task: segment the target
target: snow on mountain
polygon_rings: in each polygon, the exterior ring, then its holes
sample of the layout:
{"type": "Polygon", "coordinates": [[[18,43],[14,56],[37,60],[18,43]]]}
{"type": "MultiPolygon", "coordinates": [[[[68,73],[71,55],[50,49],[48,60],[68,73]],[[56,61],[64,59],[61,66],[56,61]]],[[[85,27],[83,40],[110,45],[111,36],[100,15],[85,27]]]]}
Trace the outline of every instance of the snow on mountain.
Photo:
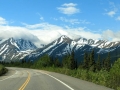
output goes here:
{"type": "Polygon", "coordinates": [[[29,50],[33,50],[37,48],[31,41],[22,39],[15,40],[16,44],[15,45],[17,48],[18,46],[21,51],[29,50]]]}
{"type": "Polygon", "coordinates": [[[2,41],[2,43],[0,45],[0,59],[6,61],[13,60],[22,59],[23,58],[34,50],[38,48],[32,43],[32,42],[28,40],[20,39],[8,38],[10,39],[8,39],[4,41],[2,41]]]}
{"type": "Polygon", "coordinates": [[[96,53],[97,55],[97,53],[102,54],[115,51],[116,49],[116,47],[120,46],[120,42],[111,42],[103,40],[97,40],[82,38],[83,37],[73,40],[68,37],[64,35],[62,36],[49,44],[44,47],[45,48],[39,49],[29,54],[26,58],[33,58],[31,59],[36,58],[42,56],[43,54],[47,54],[54,57],[61,57],[61,59],[64,55],[71,54],[72,51],[74,51],[76,56],[76,58],[80,58],[79,56],[83,55],[86,52],[90,52],[94,49],[96,53]]]}
{"type": "Polygon", "coordinates": [[[22,39],[18,39],[10,38],[6,40],[0,40],[0,60],[8,61],[11,60],[19,60],[24,58],[30,60],[34,60],[39,57],[45,54],[47,54],[51,56],[55,57],[64,58],[62,57],[68,54],[72,54],[71,53],[73,50],[75,53],[75,57],[79,59],[81,59],[81,58],[85,52],[90,52],[94,49],[96,54],[105,54],[109,52],[111,52],[113,54],[120,49],[120,41],[114,42],[112,42],[104,40],[98,40],[88,39],[80,37],[80,38],[74,40],[64,35],[60,37],[47,45],[42,44],[43,47],[42,48],[38,48],[29,40],[22,39]]]}
{"type": "Polygon", "coordinates": [[[34,58],[35,56],[35,58],[44,54],[47,54],[54,57],[61,57],[67,54],[70,54],[72,50],[76,51],[83,48],[85,45],[86,44],[88,43],[82,43],[84,44],[80,43],[77,43],[81,40],[73,40],[68,37],[64,35],[54,41],[47,45],[42,49],[35,51],[37,52],[32,53],[27,57],[32,58],[34,58]]]}
{"type": "Polygon", "coordinates": [[[0,44],[7,40],[8,39],[0,39],[0,44]]]}
{"type": "Polygon", "coordinates": [[[104,40],[96,40],[83,38],[81,36],[81,38],[74,40],[76,41],[78,45],[82,45],[80,44],[85,45],[86,44],[92,46],[92,47],[103,48],[109,48],[117,45],[120,44],[120,41],[114,42],[112,42],[104,40]]]}

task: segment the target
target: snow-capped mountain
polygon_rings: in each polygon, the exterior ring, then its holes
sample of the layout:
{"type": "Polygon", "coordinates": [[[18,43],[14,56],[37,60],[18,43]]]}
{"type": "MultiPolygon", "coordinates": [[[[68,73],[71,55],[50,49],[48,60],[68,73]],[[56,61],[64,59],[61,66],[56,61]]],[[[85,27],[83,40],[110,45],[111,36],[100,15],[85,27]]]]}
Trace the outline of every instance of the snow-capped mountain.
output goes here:
{"type": "Polygon", "coordinates": [[[16,42],[17,46],[15,46],[19,48],[19,50],[24,51],[29,50],[33,50],[37,48],[31,41],[22,39],[17,39],[19,40],[15,40],[15,44],[16,42]]]}
{"type": "Polygon", "coordinates": [[[20,60],[24,58],[27,60],[35,60],[45,54],[47,54],[53,57],[57,57],[61,59],[64,56],[71,53],[73,50],[75,53],[75,58],[81,60],[83,60],[83,56],[85,52],[91,52],[94,48],[95,54],[100,54],[104,59],[108,52],[110,52],[113,57],[114,55],[115,57],[116,53],[120,52],[120,41],[116,42],[112,42],[104,40],[98,40],[88,39],[80,37],[80,38],[74,40],[64,35],[60,37],[47,45],[44,45],[44,43],[42,48],[37,48],[31,41],[22,39],[18,39],[10,38],[6,40],[0,40],[0,60],[8,61],[13,60],[20,60]]]}
{"type": "Polygon", "coordinates": [[[20,39],[8,38],[10,39],[5,40],[1,40],[0,43],[0,60],[8,61],[13,60],[22,59],[23,58],[31,52],[37,48],[33,43],[28,40],[20,39]]]}
{"type": "Polygon", "coordinates": [[[78,43],[76,44],[85,44],[89,45],[93,47],[104,48],[108,48],[113,47],[120,44],[120,41],[114,42],[112,42],[104,40],[96,40],[83,38],[78,38],[80,39],[76,39],[74,40],[78,43]]]}
{"type": "Polygon", "coordinates": [[[54,41],[47,45],[43,48],[42,49],[38,49],[35,51],[29,54],[26,58],[32,58],[32,59],[42,56],[43,54],[47,54],[54,57],[63,58],[63,56],[68,55],[66,54],[71,54],[72,51],[76,52],[75,53],[75,57],[78,59],[82,58],[81,57],[83,58],[84,53],[87,52],[91,52],[94,48],[95,53],[97,54],[101,54],[102,56],[108,53],[109,52],[111,52],[113,54],[117,51],[115,50],[119,51],[116,49],[119,49],[120,43],[120,42],[111,42],[103,40],[97,40],[82,38],[83,37],[73,40],[68,37],[64,35],[54,41]]]}

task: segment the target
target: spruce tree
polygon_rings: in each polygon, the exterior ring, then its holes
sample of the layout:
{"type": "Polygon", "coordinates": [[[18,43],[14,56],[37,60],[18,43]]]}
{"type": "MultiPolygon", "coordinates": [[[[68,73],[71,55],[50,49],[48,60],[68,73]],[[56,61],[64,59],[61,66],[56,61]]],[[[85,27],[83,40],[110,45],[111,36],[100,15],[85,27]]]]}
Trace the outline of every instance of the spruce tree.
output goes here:
{"type": "Polygon", "coordinates": [[[85,51],[84,56],[83,67],[84,69],[88,69],[88,55],[85,51]]]}
{"type": "Polygon", "coordinates": [[[74,52],[73,50],[70,56],[70,69],[72,69],[72,70],[76,68],[76,65],[74,57],[74,52]]]}
{"type": "Polygon", "coordinates": [[[104,65],[104,69],[108,71],[109,71],[111,67],[110,54],[109,52],[108,55],[106,59],[105,60],[104,65]]]}
{"type": "Polygon", "coordinates": [[[75,61],[75,69],[79,68],[78,67],[78,63],[76,59],[75,61]]]}
{"type": "Polygon", "coordinates": [[[54,65],[57,67],[60,67],[61,65],[61,64],[58,58],[57,57],[54,61],[54,65]]]}
{"type": "Polygon", "coordinates": [[[94,59],[94,50],[92,50],[92,52],[90,54],[90,63],[89,64],[91,68],[92,64],[93,66],[95,62],[94,59]]]}
{"type": "Polygon", "coordinates": [[[88,69],[91,67],[90,62],[90,60],[91,54],[87,54],[87,62],[88,66],[87,64],[88,69]]]}
{"type": "Polygon", "coordinates": [[[62,61],[62,63],[63,67],[68,68],[70,68],[70,55],[69,54],[65,56],[64,57],[62,61]]]}
{"type": "Polygon", "coordinates": [[[104,69],[105,67],[105,58],[103,58],[101,62],[101,68],[104,69]]]}
{"type": "Polygon", "coordinates": [[[110,85],[114,88],[116,89],[114,90],[120,90],[116,88],[119,87],[120,89],[120,59],[119,57],[117,61],[115,61],[115,62],[111,69],[110,70],[110,80],[109,78],[110,82],[110,85]]]}
{"type": "Polygon", "coordinates": [[[98,60],[97,58],[96,68],[98,71],[101,70],[101,66],[100,55],[98,53],[98,60]]]}
{"type": "Polygon", "coordinates": [[[95,65],[94,54],[94,50],[92,50],[92,52],[90,54],[90,59],[89,66],[91,71],[95,71],[95,65]]]}
{"type": "Polygon", "coordinates": [[[54,59],[51,55],[50,60],[50,66],[53,66],[54,64],[54,59]]]}

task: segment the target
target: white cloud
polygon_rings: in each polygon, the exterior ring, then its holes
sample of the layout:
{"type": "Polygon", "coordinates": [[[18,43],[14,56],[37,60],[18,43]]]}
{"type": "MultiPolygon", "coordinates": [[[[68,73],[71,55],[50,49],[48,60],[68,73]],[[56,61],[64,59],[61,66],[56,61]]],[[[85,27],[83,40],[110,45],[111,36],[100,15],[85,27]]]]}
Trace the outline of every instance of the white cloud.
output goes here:
{"type": "Polygon", "coordinates": [[[64,17],[60,17],[59,19],[64,22],[67,22],[73,25],[76,24],[91,24],[91,23],[85,20],[72,19],[68,19],[64,17]]]}
{"type": "Polygon", "coordinates": [[[42,43],[48,44],[49,43],[61,36],[61,35],[65,35],[73,39],[77,39],[76,38],[82,37],[90,39],[101,39],[101,38],[114,41],[120,41],[120,31],[116,32],[113,32],[113,30],[109,30],[109,29],[104,31],[102,34],[102,35],[98,33],[96,33],[89,31],[88,30],[86,27],[82,27],[72,28],[68,26],[64,27],[59,26],[47,23],[43,23],[35,24],[31,25],[27,24],[26,25],[25,22],[23,27],[17,26],[1,25],[0,26],[0,39],[13,37],[16,38],[22,38],[32,41],[35,45],[39,46],[42,43]]]}
{"type": "Polygon", "coordinates": [[[0,25],[4,25],[8,23],[7,22],[4,18],[0,17],[0,25]]]}
{"type": "Polygon", "coordinates": [[[40,23],[38,24],[30,25],[26,25],[26,28],[30,30],[31,34],[35,35],[36,36],[41,40],[45,42],[47,44],[56,39],[62,35],[64,35],[66,33],[62,27],[55,25],[54,25],[47,23],[40,23]]]}
{"type": "Polygon", "coordinates": [[[72,7],[74,7],[78,4],[70,3],[66,3],[61,6],[72,7]]]}
{"type": "Polygon", "coordinates": [[[56,21],[59,19],[55,18],[51,18],[56,21]]]}
{"type": "Polygon", "coordinates": [[[40,19],[41,20],[43,21],[44,19],[45,18],[41,16],[40,19]]]}
{"type": "Polygon", "coordinates": [[[64,22],[68,22],[72,24],[79,24],[80,23],[78,19],[69,19],[62,17],[60,17],[60,20],[64,22]]]}
{"type": "Polygon", "coordinates": [[[44,21],[44,17],[38,12],[35,14],[39,15],[41,21],[44,21]]]}
{"type": "Polygon", "coordinates": [[[56,39],[62,35],[65,35],[73,39],[75,39],[81,37],[87,38],[90,39],[101,39],[101,38],[109,40],[115,41],[119,40],[120,42],[120,32],[116,32],[116,33],[111,30],[106,30],[102,33],[102,37],[101,34],[92,32],[90,31],[88,31],[88,29],[84,27],[79,27],[75,28],[67,27],[69,26],[63,27],[47,23],[40,23],[38,24],[31,25],[25,24],[24,23],[24,27],[12,26],[0,25],[0,39],[13,37],[18,38],[23,38],[29,40],[31,40],[34,44],[38,46],[42,43],[47,44],[51,42],[56,39]]]}
{"type": "Polygon", "coordinates": [[[57,8],[60,12],[64,14],[71,15],[77,13],[81,12],[80,11],[77,7],[76,9],[77,4],[71,3],[66,3],[62,5],[60,5],[62,6],[57,8]]]}
{"type": "Polygon", "coordinates": [[[19,26],[15,26],[5,25],[0,25],[0,39],[13,37],[16,38],[24,38],[24,39],[32,41],[35,45],[39,46],[41,43],[46,44],[50,43],[51,42],[56,39],[62,35],[65,35],[73,39],[75,39],[81,37],[87,38],[90,39],[101,39],[101,38],[109,40],[109,39],[113,41],[120,40],[120,32],[116,32],[115,34],[112,30],[107,30],[103,32],[102,37],[101,34],[97,33],[96,33],[89,31],[88,30],[86,27],[82,27],[72,28],[68,26],[63,27],[47,23],[40,23],[31,25],[23,23],[25,24],[22,25],[24,25],[23,27],[19,26]]]}
{"type": "Polygon", "coordinates": [[[107,29],[109,30],[105,30],[102,35],[102,38],[107,40],[116,41],[120,41],[120,31],[116,32],[112,31],[114,30],[107,29]]]}
{"type": "Polygon", "coordinates": [[[105,10],[107,13],[106,14],[111,17],[114,17],[117,13],[119,9],[119,7],[117,7],[117,5],[113,2],[109,2],[109,7],[110,5],[109,9],[105,9],[105,10]]]}
{"type": "Polygon", "coordinates": [[[111,17],[112,17],[117,13],[115,11],[111,11],[106,14],[109,15],[111,17]]]}
{"type": "Polygon", "coordinates": [[[32,41],[36,46],[40,46],[41,42],[42,43],[44,42],[40,40],[36,37],[38,36],[36,36],[32,34],[31,34],[29,30],[23,27],[11,26],[0,26],[0,39],[9,38],[14,37],[16,39],[24,38],[24,39],[32,41]]]}
{"type": "Polygon", "coordinates": [[[39,23],[37,24],[30,25],[28,24],[24,24],[26,28],[30,29],[31,30],[37,30],[35,29],[39,30],[37,29],[42,30],[58,30],[62,28],[62,27],[55,25],[47,23],[39,23]]]}
{"type": "MultiPolygon", "coordinates": [[[[73,28],[67,26],[63,27],[47,23],[41,23],[30,25],[25,23],[21,23],[25,26],[21,27],[23,26],[17,26],[3,25],[6,24],[7,22],[9,22],[4,19],[5,18],[0,18],[1,22],[0,29],[0,39],[9,38],[13,37],[18,39],[19,38],[24,38],[24,39],[32,41],[35,45],[39,46],[42,43],[48,44],[49,43],[56,39],[62,35],[66,35],[71,38],[74,39],[79,37],[92,38],[100,38],[100,35],[99,34],[95,34],[85,30],[87,29],[83,27],[73,28]]],[[[77,18],[76,20],[72,20],[69,22],[74,23],[76,22],[77,24],[77,18]]],[[[68,20],[66,19],[65,19],[66,21],[68,20]]]]}
{"type": "Polygon", "coordinates": [[[91,24],[91,22],[84,20],[80,20],[79,22],[83,24],[91,24]]]}
{"type": "Polygon", "coordinates": [[[97,39],[101,38],[101,35],[99,34],[93,33],[89,31],[85,30],[88,28],[80,27],[76,28],[72,28],[67,26],[66,27],[62,27],[55,25],[54,25],[47,23],[39,23],[41,24],[27,25],[26,26],[27,29],[33,29],[29,31],[31,32],[31,33],[36,36],[41,40],[45,42],[47,44],[56,39],[62,35],[65,35],[73,39],[81,37],[89,38],[90,40],[90,38],[93,39],[97,39]]]}
{"type": "Polygon", "coordinates": [[[70,37],[74,39],[79,37],[83,37],[89,39],[100,39],[101,37],[101,35],[96,33],[93,33],[87,30],[87,28],[83,27],[84,28],[80,27],[79,27],[77,28],[70,28],[72,29],[68,28],[67,31],[69,36],[70,34],[69,38],[70,37]],[[75,36],[72,36],[73,35],[75,36]]]}
{"type": "Polygon", "coordinates": [[[118,20],[120,21],[120,16],[119,16],[115,19],[118,20]]]}

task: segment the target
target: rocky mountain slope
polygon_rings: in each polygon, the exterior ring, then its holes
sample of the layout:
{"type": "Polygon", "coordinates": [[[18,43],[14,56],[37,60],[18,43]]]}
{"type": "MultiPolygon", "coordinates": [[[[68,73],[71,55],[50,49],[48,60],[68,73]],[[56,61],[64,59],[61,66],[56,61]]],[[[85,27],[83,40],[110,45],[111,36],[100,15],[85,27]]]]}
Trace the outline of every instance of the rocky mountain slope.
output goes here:
{"type": "Polygon", "coordinates": [[[0,43],[0,60],[4,61],[17,60],[21,59],[37,48],[33,43],[28,40],[20,39],[14,40],[16,39],[10,38],[6,40],[1,40],[0,43]]]}
{"type": "Polygon", "coordinates": [[[38,49],[35,51],[29,54],[26,58],[33,59],[33,60],[37,58],[38,57],[43,56],[41,55],[47,54],[53,57],[57,57],[61,59],[64,56],[68,54],[71,54],[72,51],[76,52],[75,53],[75,58],[81,60],[83,60],[83,56],[85,52],[91,52],[94,48],[94,50],[96,54],[96,58],[98,53],[99,54],[103,57],[105,58],[105,57],[108,53],[109,52],[114,56],[116,56],[116,53],[118,53],[120,49],[119,50],[120,42],[111,42],[103,40],[97,40],[89,39],[81,38],[83,37],[73,40],[68,37],[64,35],[62,36],[56,40],[47,45],[43,48],[42,49],[38,49]]]}
{"type": "Polygon", "coordinates": [[[66,55],[71,53],[73,50],[75,53],[75,58],[78,60],[83,60],[83,56],[85,52],[90,52],[94,49],[96,57],[97,59],[97,54],[100,54],[102,58],[106,58],[105,57],[108,53],[109,51],[112,56],[112,57],[116,57],[116,56],[120,51],[120,41],[116,42],[111,42],[103,40],[98,40],[88,39],[80,37],[80,38],[74,40],[64,35],[60,37],[47,45],[43,46],[43,48],[37,48],[31,41],[22,39],[18,39],[10,38],[6,40],[0,40],[0,60],[7,61],[16,60],[20,60],[24,58],[27,60],[35,60],[45,54],[47,54],[53,57],[57,57],[61,59],[62,58],[66,55]]]}

